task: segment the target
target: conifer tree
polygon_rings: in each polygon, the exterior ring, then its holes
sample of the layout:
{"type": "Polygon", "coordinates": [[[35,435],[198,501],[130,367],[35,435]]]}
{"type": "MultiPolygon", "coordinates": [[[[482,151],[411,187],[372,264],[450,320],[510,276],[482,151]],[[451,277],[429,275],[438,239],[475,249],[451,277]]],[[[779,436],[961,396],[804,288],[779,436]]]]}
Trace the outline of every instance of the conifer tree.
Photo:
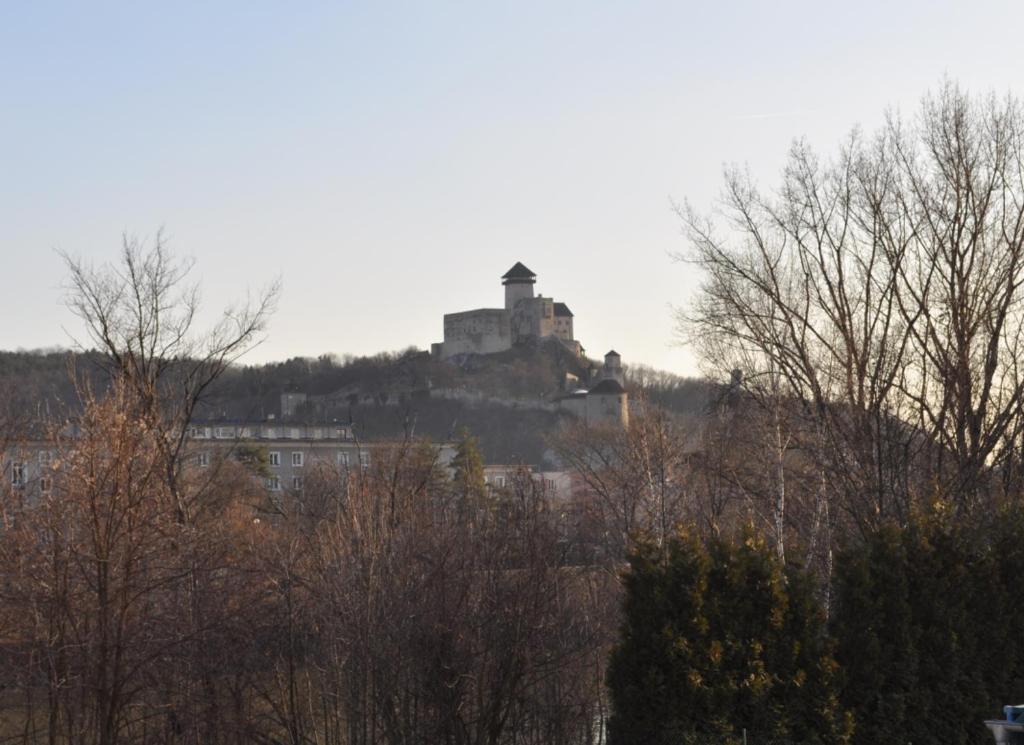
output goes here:
{"type": "Polygon", "coordinates": [[[833,629],[843,680],[841,702],[852,710],[856,720],[855,745],[918,742],[940,742],[958,745],[991,741],[982,721],[999,715],[1001,705],[1024,697],[1024,620],[1019,612],[1017,584],[1024,570],[1024,547],[1020,541],[1024,520],[1011,513],[966,524],[954,523],[941,509],[904,527],[879,530],[864,542],[844,551],[837,560],[833,629]]]}
{"type": "Polygon", "coordinates": [[[463,428],[451,464],[453,471],[453,488],[456,496],[469,503],[480,503],[486,495],[486,486],[483,467],[483,459],[479,449],[477,439],[471,435],[467,429],[463,428]]]}
{"type": "Polygon", "coordinates": [[[876,533],[862,546],[839,555],[836,566],[834,634],[837,638],[836,656],[844,674],[843,703],[854,711],[857,724],[854,743],[905,743],[904,733],[912,711],[911,694],[918,682],[916,644],[910,601],[909,563],[901,533],[898,529],[885,529],[876,533]]]}
{"type": "Polygon", "coordinates": [[[625,614],[619,642],[613,651],[608,679],[614,713],[609,724],[610,745],[640,743],[741,743],[744,732],[756,742],[846,743],[851,721],[840,709],[834,683],[835,665],[828,652],[823,613],[814,598],[813,582],[797,568],[786,572],[777,556],[762,539],[749,532],[738,546],[720,538],[705,545],[687,535],[678,536],[662,551],[647,543],[634,550],[625,579],[625,614]]]}

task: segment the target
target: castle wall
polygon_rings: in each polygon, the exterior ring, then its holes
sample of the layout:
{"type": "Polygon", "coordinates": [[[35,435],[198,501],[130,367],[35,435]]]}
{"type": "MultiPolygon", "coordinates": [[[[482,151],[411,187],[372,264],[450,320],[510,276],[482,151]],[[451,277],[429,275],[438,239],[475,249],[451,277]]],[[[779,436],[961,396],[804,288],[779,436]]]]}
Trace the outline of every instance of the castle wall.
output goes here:
{"type": "Polygon", "coordinates": [[[459,354],[489,354],[504,351],[512,347],[512,336],[508,312],[503,309],[479,309],[470,311],[448,314],[444,315],[444,339],[441,357],[446,358],[459,354]]]}
{"type": "Polygon", "coordinates": [[[556,316],[554,319],[554,334],[565,341],[574,341],[573,330],[573,316],[556,316]]]}
{"type": "Polygon", "coordinates": [[[502,278],[505,291],[505,309],[481,309],[444,315],[444,341],[431,345],[431,355],[440,359],[447,359],[460,354],[491,354],[508,350],[515,344],[533,339],[557,338],[570,350],[580,356],[583,352],[581,345],[575,341],[572,314],[564,303],[555,303],[552,298],[534,295],[535,275],[518,261],[502,278]]]}
{"type": "Polygon", "coordinates": [[[559,402],[560,408],[581,420],[586,421],[587,413],[587,398],[585,393],[564,397],[559,402]]]}
{"type": "Polygon", "coordinates": [[[517,341],[532,337],[541,338],[554,335],[555,328],[554,305],[552,298],[538,296],[518,302],[512,314],[512,328],[513,338],[517,341]]]}
{"type": "Polygon", "coordinates": [[[618,394],[588,394],[586,398],[586,415],[585,419],[588,424],[615,423],[628,426],[628,405],[627,394],[623,392],[618,394]]]}

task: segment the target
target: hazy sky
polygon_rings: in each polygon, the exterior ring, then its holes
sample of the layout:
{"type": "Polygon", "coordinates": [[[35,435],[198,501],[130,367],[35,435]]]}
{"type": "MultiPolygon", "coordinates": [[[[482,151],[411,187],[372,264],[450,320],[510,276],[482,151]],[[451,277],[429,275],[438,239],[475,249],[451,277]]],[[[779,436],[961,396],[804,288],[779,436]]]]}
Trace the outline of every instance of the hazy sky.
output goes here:
{"type": "Polygon", "coordinates": [[[100,262],[115,257],[123,231],[146,237],[163,225],[175,251],[194,257],[210,312],[279,275],[285,290],[267,340],[247,361],[331,352],[365,354],[442,340],[442,313],[503,304],[499,276],[519,259],[538,273],[538,289],[574,310],[577,336],[595,356],[614,346],[625,359],[683,373],[695,370],[693,357],[673,342],[672,305],[685,304],[698,279],[669,255],[687,249],[669,202],[685,199],[710,210],[719,191],[723,163],[746,163],[764,186],[775,184],[791,140],[800,136],[830,152],[854,124],[873,130],[887,107],[913,112],[922,94],[947,75],[972,91],[1024,92],[1024,3],[1014,2],[784,2],[422,2],[62,2],[0,0],[0,247],[5,279],[0,297],[0,349],[66,345],[76,326],[62,305],[60,249],[100,262]]]}

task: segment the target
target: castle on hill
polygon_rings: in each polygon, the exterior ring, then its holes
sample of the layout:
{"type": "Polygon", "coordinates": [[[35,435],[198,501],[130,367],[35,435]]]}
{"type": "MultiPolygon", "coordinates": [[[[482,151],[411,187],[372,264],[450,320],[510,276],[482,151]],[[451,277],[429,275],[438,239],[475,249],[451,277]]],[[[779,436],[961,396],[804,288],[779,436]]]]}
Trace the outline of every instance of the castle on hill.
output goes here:
{"type": "MultiPolygon", "coordinates": [[[[449,360],[465,355],[498,353],[511,349],[514,345],[533,340],[555,339],[578,357],[582,357],[584,350],[580,342],[574,339],[573,315],[566,304],[534,293],[536,274],[519,261],[501,277],[505,298],[505,308],[468,310],[444,315],[444,342],[431,344],[431,353],[436,359],[449,360]]],[[[590,380],[576,380],[571,390],[555,399],[554,405],[587,423],[628,423],[628,396],[624,388],[620,355],[613,350],[606,354],[603,368],[591,368],[590,380]]]]}
{"type": "Polygon", "coordinates": [[[583,349],[573,336],[573,315],[566,304],[533,293],[537,275],[519,261],[501,277],[505,298],[504,308],[487,308],[444,314],[444,342],[432,344],[432,354],[442,360],[466,354],[490,354],[508,350],[514,345],[532,339],[557,339],[576,355],[582,355],[583,349]]]}

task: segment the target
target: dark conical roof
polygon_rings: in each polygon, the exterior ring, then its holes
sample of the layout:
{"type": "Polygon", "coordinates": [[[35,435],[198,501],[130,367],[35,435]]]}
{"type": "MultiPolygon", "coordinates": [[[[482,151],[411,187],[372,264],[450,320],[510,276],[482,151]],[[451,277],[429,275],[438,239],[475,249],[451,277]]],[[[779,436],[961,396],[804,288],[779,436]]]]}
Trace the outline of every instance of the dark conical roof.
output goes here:
{"type": "Polygon", "coordinates": [[[618,394],[625,393],[625,390],[619,382],[613,379],[609,378],[602,381],[596,386],[589,390],[589,394],[618,394]]]}
{"type": "Polygon", "coordinates": [[[533,281],[536,277],[535,273],[520,262],[517,262],[500,278],[504,280],[526,280],[533,281]]]}

